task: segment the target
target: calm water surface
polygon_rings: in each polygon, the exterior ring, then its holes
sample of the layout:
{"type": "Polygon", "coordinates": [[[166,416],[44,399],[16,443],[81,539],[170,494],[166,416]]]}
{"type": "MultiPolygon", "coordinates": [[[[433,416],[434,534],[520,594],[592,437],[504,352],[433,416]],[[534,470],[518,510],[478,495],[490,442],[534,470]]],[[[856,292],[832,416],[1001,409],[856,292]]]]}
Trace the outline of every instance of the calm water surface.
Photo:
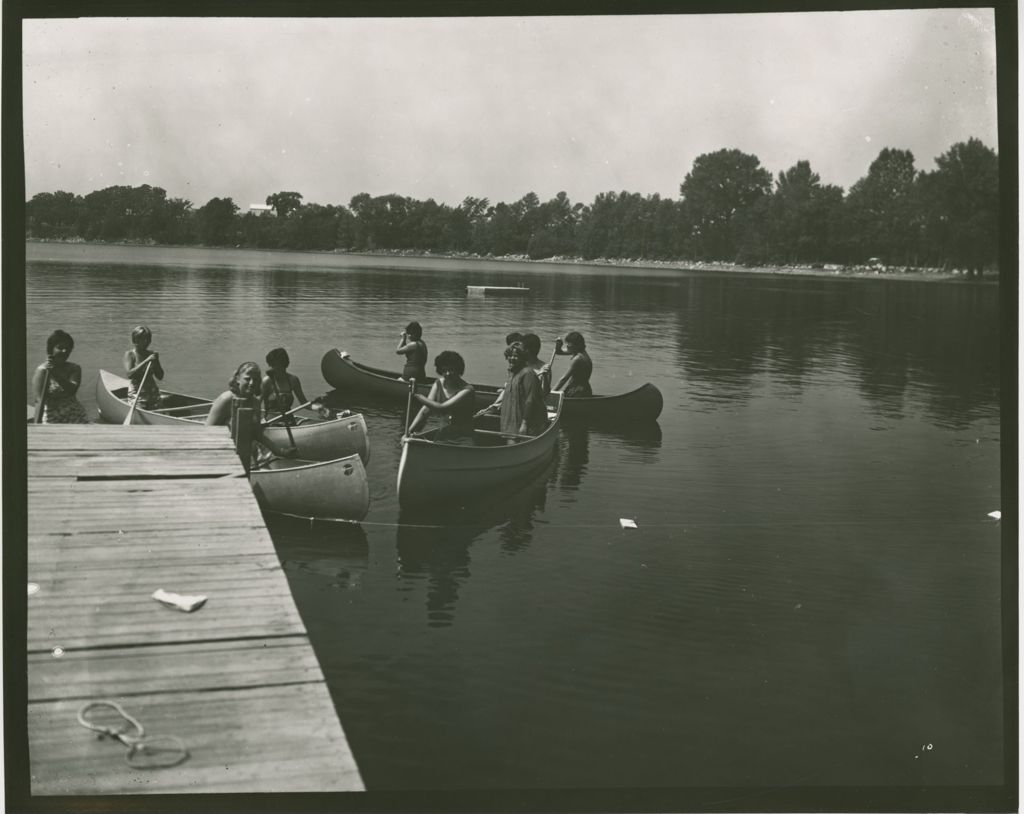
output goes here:
{"type": "Polygon", "coordinates": [[[361,525],[271,524],[275,544],[369,789],[1000,785],[1002,781],[1000,529],[986,514],[999,508],[999,289],[984,285],[803,278],[332,255],[28,244],[26,379],[45,354],[45,335],[58,326],[72,333],[85,375],[82,400],[91,410],[97,368],[118,370],[133,324],[149,324],[172,390],[211,396],[222,390],[236,365],[283,344],[308,396],[328,391],[318,366],[323,351],[338,346],[369,365],[399,369],[393,347],[408,320],[422,322],[431,357],[447,347],[464,354],[470,381],[501,383],[503,336],[514,329],[540,334],[546,359],[556,334],[583,332],[595,364],[594,391],[613,394],[652,380],[664,393],[665,409],[657,424],[610,430],[563,427],[556,459],[535,482],[479,506],[429,517],[400,516],[394,488],[404,407],[345,397],[368,417],[372,511],[361,525]],[[526,297],[468,298],[466,284],[529,285],[526,297]],[[622,530],[619,518],[635,519],[637,530],[622,530]]]}

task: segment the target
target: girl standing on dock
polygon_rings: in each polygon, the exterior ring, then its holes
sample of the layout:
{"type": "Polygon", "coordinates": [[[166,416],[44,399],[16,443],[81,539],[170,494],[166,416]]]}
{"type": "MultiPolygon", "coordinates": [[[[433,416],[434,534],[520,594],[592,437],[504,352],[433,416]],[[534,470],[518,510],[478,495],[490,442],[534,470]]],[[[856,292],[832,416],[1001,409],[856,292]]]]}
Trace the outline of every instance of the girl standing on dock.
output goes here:
{"type": "Polygon", "coordinates": [[[566,334],[563,347],[563,339],[559,336],[555,341],[555,355],[567,355],[571,356],[568,370],[552,389],[562,391],[565,397],[593,396],[590,384],[590,379],[593,368],[592,361],[587,352],[584,338],[580,333],[573,331],[566,334]]]}
{"type": "Polygon", "coordinates": [[[165,374],[159,359],[159,353],[149,348],[153,335],[148,327],[141,325],[132,330],[131,339],[134,347],[124,353],[124,367],[129,379],[127,396],[130,402],[138,399],[137,405],[145,409],[156,409],[160,407],[161,395],[157,379],[162,380],[165,374]]]}
{"type": "Polygon", "coordinates": [[[33,391],[36,403],[44,402],[40,419],[41,423],[64,423],[85,424],[89,423],[85,409],[76,397],[81,381],[81,369],[78,364],[70,362],[68,358],[74,347],[74,340],[67,332],[57,329],[47,339],[47,361],[37,367],[33,376],[33,391]]]}
{"type": "Polygon", "coordinates": [[[428,356],[427,344],[422,340],[422,327],[417,321],[411,321],[401,335],[396,354],[406,356],[406,361],[401,378],[407,381],[414,378],[420,381],[426,380],[425,366],[428,356]]]}

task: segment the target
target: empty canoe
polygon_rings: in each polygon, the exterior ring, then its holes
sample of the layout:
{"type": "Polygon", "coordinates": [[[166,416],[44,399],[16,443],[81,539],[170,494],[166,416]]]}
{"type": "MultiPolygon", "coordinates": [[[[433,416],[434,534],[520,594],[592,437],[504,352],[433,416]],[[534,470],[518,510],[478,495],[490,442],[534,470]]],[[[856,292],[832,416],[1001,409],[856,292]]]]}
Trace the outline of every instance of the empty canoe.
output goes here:
{"type": "MultiPolygon", "coordinates": [[[[281,423],[265,426],[263,432],[269,444],[282,449],[294,446],[300,459],[315,461],[330,461],[357,453],[365,464],[369,458],[369,440],[364,416],[358,414],[329,420],[301,418],[293,426],[285,427],[281,423]]],[[[161,390],[162,406],[157,410],[149,410],[137,407],[132,417],[132,424],[161,425],[203,424],[212,404],[208,399],[161,390]]],[[[100,370],[96,388],[96,400],[100,415],[105,422],[122,424],[130,409],[130,402],[127,397],[128,380],[105,370],[100,370]]]]}
{"type": "Polygon", "coordinates": [[[549,462],[558,439],[558,430],[563,400],[559,392],[548,396],[548,421],[545,430],[536,436],[505,435],[497,430],[497,418],[490,416],[475,419],[474,445],[435,442],[436,430],[403,438],[397,485],[399,504],[402,508],[448,504],[462,505],[480,495],[502,486],[518,481],[543,468],[549,462]]]}
{"type": "MultiPolygon", "coordinates": [[[[599,421],[613,419],[652,421],[657,419],[663,408],[663,398],[659,389],[651,383],[646,383],[635,389],[618,395],[597,395],[586,397],[565,397],[562,412],[562,420],[588,420],[599,421]]],[[[321,369],[324,378],[331,386],[344,392],[359,391],[389,398],[402,403],[407,400],[409,386],[397,372],[371,367],[355,362],[348,353],[335,348],[326,352],[322,358],[321,369]]],[[[473,384],[477,409],[488,406],[495,400],[500,388],[492,385],[473,384]]],[[[434,379],[428,376],[422,383],[417,381],[416,391],[427,396],[434,379]]]]}
{"type": "Polygon", "coordinates": [[[367,515],[370,498],[365,469],[358,453],[337,460],[314,462],[282,458],[273,459],[266,467],[250,471],[249,478],[253,491],[263,511],[295,517],[332,520],[361,520],[367,515]]]}

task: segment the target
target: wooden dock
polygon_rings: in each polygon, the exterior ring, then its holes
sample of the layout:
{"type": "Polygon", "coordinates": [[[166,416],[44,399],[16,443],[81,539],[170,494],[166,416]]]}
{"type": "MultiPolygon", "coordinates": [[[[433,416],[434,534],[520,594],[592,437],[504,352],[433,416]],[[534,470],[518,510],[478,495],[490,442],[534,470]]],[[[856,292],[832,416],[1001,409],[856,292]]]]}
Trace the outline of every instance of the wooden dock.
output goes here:
{"type": "Polygon", "coordinates": [[[28,733],[32,795],[246,792],[363,791],[364,787],[324,679],[248,481],[242,474],[227,428],[93,425],[30,425],[28,432],[28,733]],[[114,700],[143,725],[147,736],[177,736],[190,753],[185,762],[170,768],[133,768],[126,762],[127,747],[112,738],[101,738],[78,723],[78,713],[90,700],[114,700]],[[187,614],[150,598],[160,588],[170,592],[209,597],[201,608],[187,614]]]}

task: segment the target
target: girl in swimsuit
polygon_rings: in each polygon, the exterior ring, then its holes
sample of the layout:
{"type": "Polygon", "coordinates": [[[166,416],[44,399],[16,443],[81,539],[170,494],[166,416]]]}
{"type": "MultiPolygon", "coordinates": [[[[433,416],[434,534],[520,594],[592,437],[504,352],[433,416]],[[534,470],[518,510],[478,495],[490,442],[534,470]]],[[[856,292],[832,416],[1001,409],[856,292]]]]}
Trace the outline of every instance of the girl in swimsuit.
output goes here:
{"type": "Polygon", "coordinates": [[[263,437],[262,430],[261,387],[261,369],[255,362],[245,362],[238,367],[228,384],[228,389],[220,394],[214,401],[206,420],[208,426],[230,425],[231,421],[233,400],[237,398],[241,400],[240,406],[251,409],[252,437],[251,465],[256,469],[276,457],[289,457],[295,454],[294,448],[282,449],[273,446],[263,437]]]}
{"type": "Polygon", "coordinates": [[[551,390],[561,390],[566,397],[583,396],[592,396],[590,382],[593,366],[592,361],[587,352],[584,338],[580,333],[573,331],[566,334],[563,347],[563,339],[560,337],[555,340],[556,347],[555,351],[556,355],[571,355],[568,371],[551,390]]]}
{"type": "Polygon", "coordinates": [[[465,371],[464,359],[456,352],[446,349],[435,358],[435,366],[438,376],[428,396],[413,393],[414,398],[423,406],[409,427],[410,434],[420,427],[431,413],[441,413],[443,425],[436,435],[434,440],[457,444],[473,444],[474,387],[462,378],[465,371]]]}
{"type": "Polygon", "coordinates": [[[409,323],[401,335],[400,341],[396,350],[396,354],[406,356],[406,361],[401,378],[406,380],[415,379],[422,381],[426,379],[425,367],[428,356],[427,344],[422,340],[422,327],[418,322],[414,321],[409,323]]]}
{"type": "Polygon", "coordinates": [[[84,407],[77,399],[76,395],[81,383],[81,369],[78,364],[69,362],[68,358],[74,346],[74,339],[62,330],[56,330],[47,339],[47,361],[37,367],[33,376],[33,388],[36,404],[43,398],[43,385],[48,371],[49,374],[44,408],[41,418],[42,423],[66,423],[85,424],[89,423],[84,407]]]}
{"type": "Polygon", "coordinates": [[[307,400],[302,390],[301,383],[297,376],[288,373],[287,369],[290,363],[290,358],[284,348],[276,348],[267,353],[266,360],[268,367],[267,374],[263,377],[261,387],[262,404],[267,414],[288,412],[298,398],[297,404],[304,404],[307,400]]]}
{"type": "Polygon", "coordinates": [[[152,338],[152,332],[145,326],[140,325],[134,328],[131,335],[133,348],[125,352],[123,362],[125,370],[129,378],[128,395],[129,403],[138,398],[137,405],[145,409],[158,409],[161,402],[161,395],[157,379],[162,380],[165,374],[159,359],[159,353],[149,348],[152,338]],[[150,371],[147,376],[147,366],[150,371]]]}

